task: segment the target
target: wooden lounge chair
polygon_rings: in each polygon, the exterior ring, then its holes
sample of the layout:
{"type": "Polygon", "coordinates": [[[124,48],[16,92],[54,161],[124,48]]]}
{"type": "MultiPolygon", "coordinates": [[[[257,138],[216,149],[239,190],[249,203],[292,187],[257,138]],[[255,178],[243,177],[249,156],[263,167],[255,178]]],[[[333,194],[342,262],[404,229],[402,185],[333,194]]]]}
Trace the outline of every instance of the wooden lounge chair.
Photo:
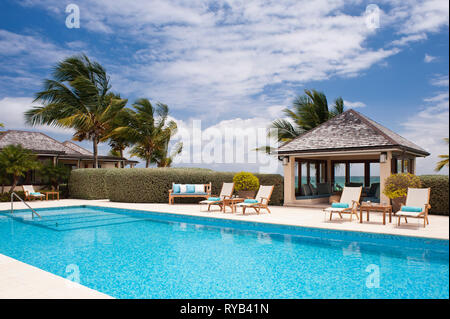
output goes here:
{"type": "Polygon", "coordinates": [[[208,205],[208,211],[210,211],[210,207],[213,205],[217,205],[221,207],[222,208],[224,199],[231,198],[233,194],[234,190],[234,183],[223,183],[221,191],[218,197],[212,195],[206,200],[199,202],[199,204],[204,204],[208,205]]]}
{"type": "Polygon", "coordinates": [[[172,183],[172,189],[169,190],[169,204],[174,204],[174,197],[183,197],[185,198],[190,197],[199,198],[203,198],[208,199],[211,195],[211,183],[207,184],[178,184],[172,183]],[[193,185],[194,189],[194,192],[189,191],[189,188],[192,188],[193,185]]]}
{"type": "Polygon", "coordinates": [[[242,211],[244,215],[247,208],[253,208],[257,213],[258,214],[260,213],[261,209],[265,209],[270,213],[271,213],[269,208],[268,207],[269,202],[274,188],[273,184],[272,186],[260,186],[260,187],[256,196],[255,197],[254,202],[245,202],[245,201],[236,205],[237,206],[242,207],[242,211]]]}
{"type": "Polygon", "coordinates": [[[330,213],[330,221],[332,218],[333,213],[337,213],[341,218],[343,218],[342,214],[350,214],[350,219],[351,221],[354,214],[359,219],[358,212],[358,208],[361,195],[362,191],[362,187],[349,187],[345,186],[340,199],[339,204],[342,206],[348,206],[346,207],[328,207],[323,210],[326,213],[330,213]]]}
{"type": "Polygon", "coordinates": [[[45,195],[39,192],[36,192],[34,189],[33,185],[22,185],[22,188],[24,192],[25,196],[25,200],[41,199],[42,200],[44,199],[45,195]]]}
{"type": "Polygon", "coordinates": [[[428,215],[428,210],[431,209],[431,205],[429,204],[431,188],[408,188],[406,201],[405,205],[401,204],[401,210],[394,214],[398,217],[398,225],[400,227],[401,217],[404,217],[406,223],[408,222],[407,219],[408,217],[415,218],[424,218],[424,227],[426,227],[426,224],[429,224],[428,215]]]}

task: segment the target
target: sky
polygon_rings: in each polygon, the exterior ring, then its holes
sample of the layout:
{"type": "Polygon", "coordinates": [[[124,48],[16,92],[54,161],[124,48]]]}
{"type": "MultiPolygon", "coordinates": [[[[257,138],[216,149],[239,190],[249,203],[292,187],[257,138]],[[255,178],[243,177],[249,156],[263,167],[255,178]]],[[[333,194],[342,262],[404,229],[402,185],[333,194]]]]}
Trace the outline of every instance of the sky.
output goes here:
{"type": "MultiPolygon", "coordinates": [[[[53,0],[29,0],[19,1],[1,0],[0,6],[0,121],[9,129],[40,130],[61,141],[71,138],[72,131],[49,127],[27,127],[23,119],[23,112],[32,106],[34,97],[57,62],[70,55],[83,53],[104,65],[111,78],[112,89],[129,100],[129,107],[137,99],[143,97],[169,104],[171,117],[178,123],[180,131],[175,140],[183,140],[194,132],[194,127],[201,126],[203,140],[202,145],[185,143],[184,153],[178,159],[177,166],[199,166],[222,170],[273,170],[278,161],[259,155],[254,159],[253,145],[267,145],[264,131],[273,120],[284,116],[282,110],[290,106],[294,98],[306,89],[318,89],[326,94],[330,104],[341,95],[347,108],[353,108],[416,143],[431,153],[429,157],[417,161],[418,174],[433,174],[439,154],[448,154],[448,147],[443,140],[449,132],[449,4],[446,0],[418,1],[303,1],[297,0],[265,1],[190,1],[168,0],[164,1],[86,0],[73,1],[53,0]],[[237,141],[224,137],[227,130],[257,136],[256,140],[237,141]],[[79,27],[74,27],[73,11],[66,12],[67,6],[73,4],[79,9],[79,27]],[[220,152],[212,146],[217,136],[223,136],[220,152]]],[[[108,144],[102,144],[99,152],[108,153],[108,144]]],[[[83,147],[91,149],[90,143],[82,142],[83,147]]]]}

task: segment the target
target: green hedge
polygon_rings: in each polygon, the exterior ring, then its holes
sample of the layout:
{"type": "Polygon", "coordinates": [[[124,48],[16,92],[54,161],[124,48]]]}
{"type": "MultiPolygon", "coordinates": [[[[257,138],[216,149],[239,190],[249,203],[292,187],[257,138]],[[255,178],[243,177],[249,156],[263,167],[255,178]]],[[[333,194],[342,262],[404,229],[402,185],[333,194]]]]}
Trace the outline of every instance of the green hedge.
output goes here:
{"type": "Polygon", "coordinates": [[[108,172],[108,169],[95,169],[77,169],[72,171],[69,180],[69,192],[71,198],[84,199],[108,199],[108,196],[105,177],[108,172]]]}
{"type": "MultiPolygon", "coordinates": [[[[93,199],[108,198],[112,201],[119,202],[152,203],[168,203],[168,190],[172,187],[172,183],[199,184],[212,182],[212,194],[219,194],[222,186],[222,182],[232,182],[235,173],[229,172],[218,172],[207,169],[173,168],[135,168],[131,169],[78,169],[73,171],[69,183],[70,193],[73,198],[93,199]]],[[[271,204],[276,205],[281,205],[283,201],[283,176],[276,174],[255,174],[259,179],[261,185],[276,185],[271,200],[271,204]]],[[[179,198],[175,199],[176,203],[190,203],[197,202],[201,199],[179,198]]]]}
{"type": "Polygon", "coordinates": [[[431,196],[430,203],[432,207],[430,213],[440,215],[449,215],[449,176],[445,175],[423,175],[419,176],[423,188],[431,187],[431,196]]]}

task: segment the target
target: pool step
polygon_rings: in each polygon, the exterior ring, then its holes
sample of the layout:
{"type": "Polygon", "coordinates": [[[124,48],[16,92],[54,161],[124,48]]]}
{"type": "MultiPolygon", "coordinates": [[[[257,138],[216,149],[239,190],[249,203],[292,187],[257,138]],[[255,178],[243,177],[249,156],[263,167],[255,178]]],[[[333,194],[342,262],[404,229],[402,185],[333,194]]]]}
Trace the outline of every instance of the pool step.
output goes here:
{"type": "Polygon", "coordinates": [[[15,217],[15,219],[27,224],[58,231],[64,231],[80,229],[115,225],[120,224],[145,221],[145,219],[139,218],[135,218],[123,215],[111,213],[82,213],[78,214],[70,214],[66,215],[62,214],[58,215],[49,215],[38,218],[31,219],[29,216],[25,217],[15,217]]]}

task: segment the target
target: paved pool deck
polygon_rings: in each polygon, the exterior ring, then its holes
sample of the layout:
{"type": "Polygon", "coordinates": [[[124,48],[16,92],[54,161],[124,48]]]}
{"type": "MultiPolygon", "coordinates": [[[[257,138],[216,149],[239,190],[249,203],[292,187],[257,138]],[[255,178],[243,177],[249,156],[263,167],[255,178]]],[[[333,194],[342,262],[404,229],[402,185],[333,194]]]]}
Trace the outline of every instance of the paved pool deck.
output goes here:
{"type": "MultiPolygon", "coordinates": [[[[68,199],[57,201],[35,201],[30,203],[33,208],[60,207],[65,206],[88,205],[131,209],[217,218],[222,218],[245,221],[330,229],[365,232],[440,239],[449,240],[449,216],[429,215],[430,224],[424,229],[423,220],[409,219],[406,225],[403,220],[401,226],[396,226],[397,218],[394,216],[391,224],[388,219],[386,225],[382,225],[382,213],[371,213],[368,222],[365,213],[362,225],[357,219],[350,221],[349,216],[345,214],[343,221],[336,215],[331,222],[320,209],[276,206],[270,206],[271,214],[264,212],[259,215],[251,211],[243,215],[240,209],[233,215],[229,209],[226,213],[219,212],[218,207],[213,207],[211,212],[206,212],[206,206],[193,204],[176,204],[172,205],[164,204],[117,203],[106,200],[82,200],[68,199]]],[[[66,279],[0,254],[0,298],[111,298],[111,297],[86,287],[73,283],[66,279]]],[[[11,209],[9,203],[0,203],[0,211],[11,209]]],[[[23,203],[14,202],[14,209],[20,209],[27,208],[23,203]]]]}

